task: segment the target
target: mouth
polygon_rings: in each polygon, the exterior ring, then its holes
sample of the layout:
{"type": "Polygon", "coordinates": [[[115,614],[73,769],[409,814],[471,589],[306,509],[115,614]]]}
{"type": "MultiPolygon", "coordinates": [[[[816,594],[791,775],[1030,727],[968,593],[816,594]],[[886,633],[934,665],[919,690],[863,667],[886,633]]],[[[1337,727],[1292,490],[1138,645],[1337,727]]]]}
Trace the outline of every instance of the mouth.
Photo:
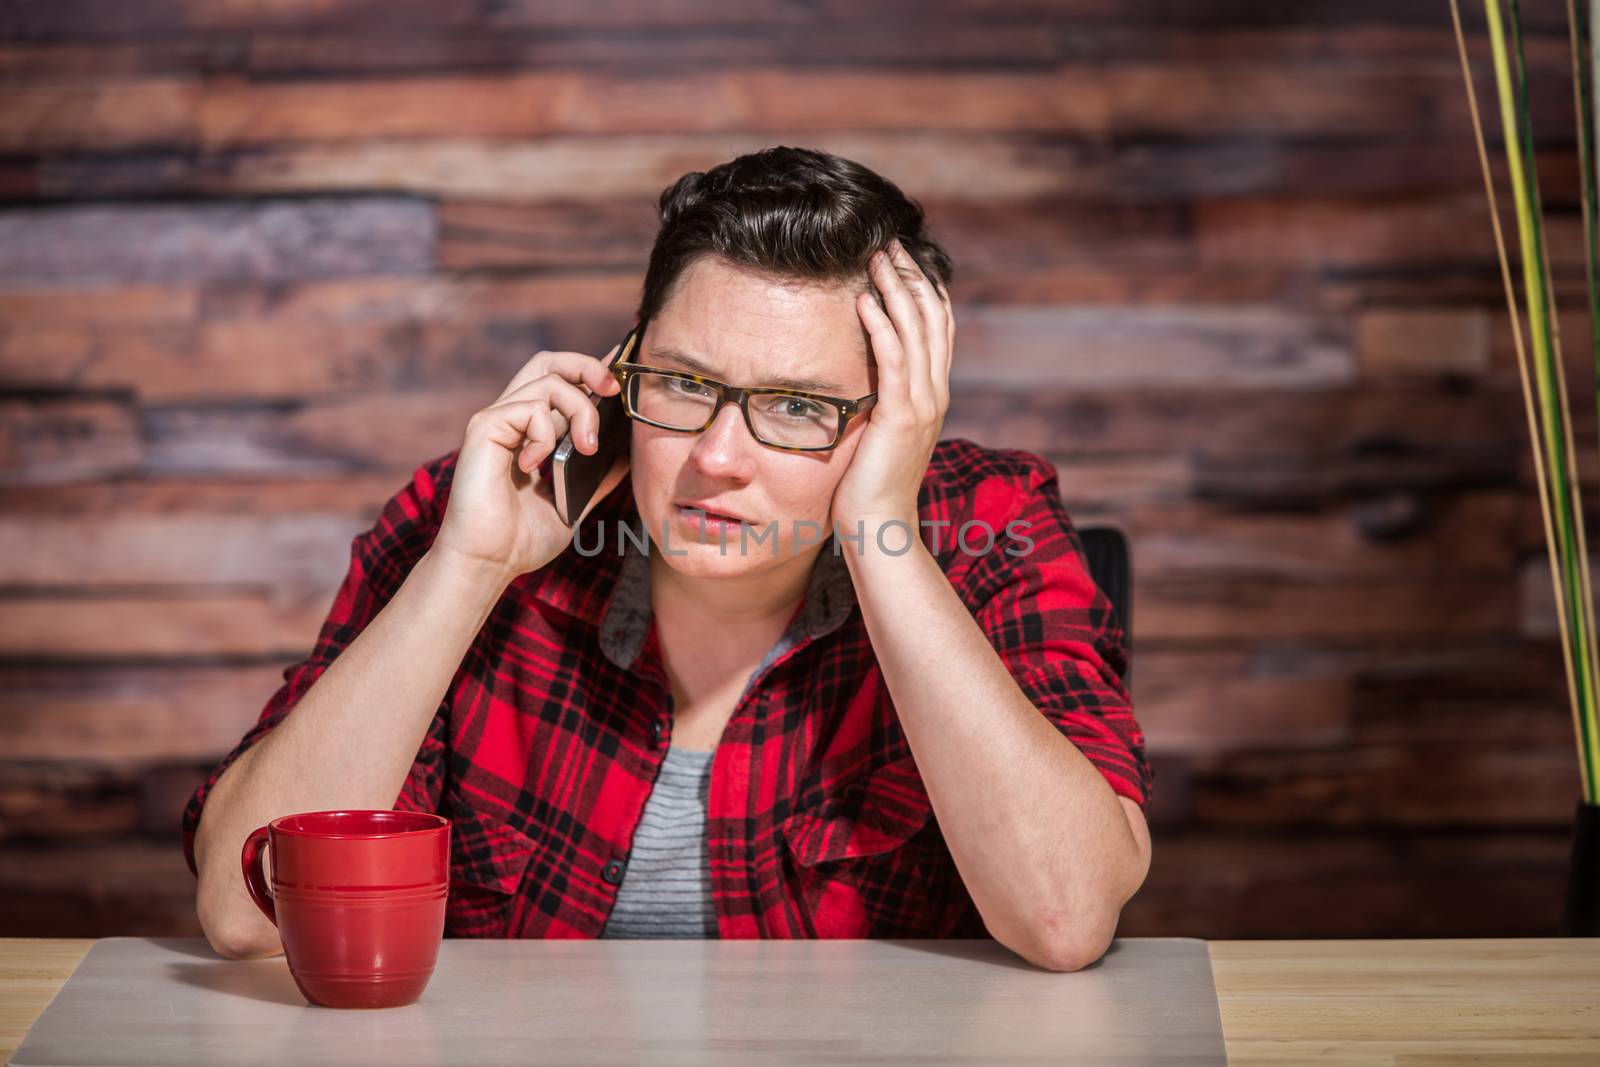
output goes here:
{"type": "Polygon", "coordinates": [[[681,517],[692,523],[704,521],[707,525],[718,524],[749,524],[754,521],[741,515],[720,510],[704,503],[688,502],[675,502],[674,506],[681,517]]]}

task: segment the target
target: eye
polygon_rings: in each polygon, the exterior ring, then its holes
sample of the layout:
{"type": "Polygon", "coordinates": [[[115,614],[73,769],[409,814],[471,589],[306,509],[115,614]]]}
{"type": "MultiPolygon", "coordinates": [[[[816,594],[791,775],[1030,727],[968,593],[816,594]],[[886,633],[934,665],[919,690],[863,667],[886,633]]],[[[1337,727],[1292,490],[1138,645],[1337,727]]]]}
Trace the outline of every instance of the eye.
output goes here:
{"type": "Polygon", "coordinates": [[[819,417],[823,412],[823,408],[815,402],[800,397],[786,396],[776,397],[775,409],[777,414],[787,418],[800,419],[813,419],[819,417]]]}
{"type": "Polygon", "coordinates": [[[665,379],[668,389],[687,396],[701,397],[708,394],[709,390],[704,384],[686,379],[674,378],[669,377],[665,379]]]}

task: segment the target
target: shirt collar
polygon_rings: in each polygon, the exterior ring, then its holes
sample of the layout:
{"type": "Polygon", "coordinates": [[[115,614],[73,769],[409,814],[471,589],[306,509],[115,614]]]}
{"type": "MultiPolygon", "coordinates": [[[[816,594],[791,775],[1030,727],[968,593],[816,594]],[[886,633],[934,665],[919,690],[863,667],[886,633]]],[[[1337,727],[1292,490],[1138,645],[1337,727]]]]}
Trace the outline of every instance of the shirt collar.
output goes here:
{"type": "MultiPolygon", "coordinates": [[[[631,476],[624,479],[583,521],[571,546],[538,573],[542,576],[533,593],[539,600],[598,627],[601,650],[618,668],[631,669],[650,630],[650,554],[655,551],[654,542],[645,537],[643,552],[633,536],[619,536],[618,524],[627,524],[637,536],[643,527],[632,501],[631,476]],[[590,556],[578,552],[580,544],[590,556]]],[[[799,612],[779,644],[822,637],[841,626],[857,603],[850,573],[837,541],[831,536],[820,545],[799,612]]]]}

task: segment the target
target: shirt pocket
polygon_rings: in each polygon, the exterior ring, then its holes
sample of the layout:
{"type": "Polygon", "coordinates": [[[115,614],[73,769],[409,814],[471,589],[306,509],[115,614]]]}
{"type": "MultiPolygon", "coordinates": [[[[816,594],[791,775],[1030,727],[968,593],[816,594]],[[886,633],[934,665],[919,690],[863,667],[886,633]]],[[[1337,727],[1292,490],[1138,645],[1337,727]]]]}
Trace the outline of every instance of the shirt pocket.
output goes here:
{"type": "Polygon", "coordinates": [[[781,822],[781,833],[798,864],[809,867],[874,856],[901,849],[932,819],[931,808],[907,818],[889,817],[844,800],[828,800],[813,808],[797,812],[781,822]]]}
{"type": "Polygon", "coordinates": [[[534,839],[502,821],[472,810],[457,808],[451,813],[451,847],[445,937],[514,938],[524,875],[538,847],[534,839]]]}
{"type": "Polygon", "coordinates": [[[852,787],[793,813],[779,822],[779,832],[794,863],[791,896],[807,916],[813,936],[854,938],[914,936],[930,928],[935,916],[927,906],[928,896],[941,874],[945,848],[924,793],[905,790],[899,775],[879,772],[852,787]]]}

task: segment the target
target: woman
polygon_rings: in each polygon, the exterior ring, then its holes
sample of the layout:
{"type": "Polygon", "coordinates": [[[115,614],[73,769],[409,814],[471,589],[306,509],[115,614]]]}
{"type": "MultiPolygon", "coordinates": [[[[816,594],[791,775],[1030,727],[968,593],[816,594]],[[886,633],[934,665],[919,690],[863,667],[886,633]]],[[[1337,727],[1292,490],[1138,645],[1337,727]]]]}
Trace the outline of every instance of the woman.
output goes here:
{"type": "Polygon", "coordinates": [[[201,923],[216,950],[234,957],[278,952],[277,936],[243,893],[237,856],[248,831],[288,811],[393,807],[437,811],[453,819],[448,936],[992,937],[1040,967],[1068,971],[1098,959],[1149,866],[1149,769],[1124,683],[1123,633],[1088,572],[1048,464],[1030,453],[941,440],[954,338],[947,254],[922,232],[922,209],[871,170],[825,153],[779,146],[682,178],[666,191],[627,366],[569,352],[539,352],[468,425],[460,449],[422,465],[353,548],[351,566],[310,659],[290,668],[256,724],[192,797],[183,821],[201,923]],[[598,398],[627,392],[629,446],[574,528],[560,521],[540,466],[570,426],[580,450],[594,451],[598,398]]]}

